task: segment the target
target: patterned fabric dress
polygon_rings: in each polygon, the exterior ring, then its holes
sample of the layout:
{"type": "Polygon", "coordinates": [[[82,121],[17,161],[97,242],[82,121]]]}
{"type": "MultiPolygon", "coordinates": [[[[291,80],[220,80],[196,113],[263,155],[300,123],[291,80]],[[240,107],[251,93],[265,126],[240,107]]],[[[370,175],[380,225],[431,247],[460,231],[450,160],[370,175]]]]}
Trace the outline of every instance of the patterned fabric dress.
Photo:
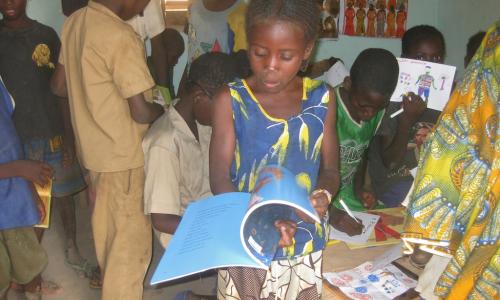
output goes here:
{"type": "Polygon", "coordinates": [[[406,244],[411,249],[416,244],[421,244],[423,249],[435,254],[452,257],[436,285],[434,293],[442,299],[498,299],[500,287],[500,208],[498,202],[500,198],[500,126],[498,114],[500,110],[499,88],[500,70],[500,22],[497,22],[488,32],[479,49],[467,68],[465,76],[452,95],[438,122],[436,129],[427,140],[419,162],[419,169],[415,182],[415,187],[408,210],[409,216],[403,237],[406,244]]]}
{"type": "MultiPolygon", "coordinates": [[[[282,165],[296,175],[296,181],[310,191],[315,187],[319,171],[321,146],[323,137],[324,121],[326,117],[329,98],[329,90],[325,84],[304,77],[302,107],[300,114],[286,120],[271,117],[262,107],[244,80],[236,82],[230,85],[236,141],[235,157],[231,169],[231,176],[233,183],[240,191],[249,192],[253,190],[257,176],[261,168],[270,164],[282,165]]],[[[321,292],[321,273],[322,253],[328,234],[326,217],[321,224],[304,223],[297,215],[292,218],[298,225],[293,245],[279,250],[268,271],[248,268],[230,268],[226,271],[219,272],[218,299],[276,299],[306,299],[318,299],[321,292]]]]}

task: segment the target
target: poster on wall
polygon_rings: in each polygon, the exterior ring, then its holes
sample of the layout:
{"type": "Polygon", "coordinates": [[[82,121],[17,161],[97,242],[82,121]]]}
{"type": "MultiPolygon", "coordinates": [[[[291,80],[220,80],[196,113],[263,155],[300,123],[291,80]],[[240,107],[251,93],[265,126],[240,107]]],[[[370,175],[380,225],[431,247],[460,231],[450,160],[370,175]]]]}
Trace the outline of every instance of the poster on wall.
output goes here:
{"type": "Polygon", "coordinates": [[[340,26],[339,28],[340,10],[340,2],[344,0],[316,0],[317,3],[321,10],[321,23],[319,27],[319,38],[326,39],[331,39],[335,40],[338,39],[340,26]]]}
{"type": "Polygon", "coordinates": [[[340,9],[341,13],[340,20],[341,34],[352,36],[356,36],[376,38],[401,38],[406,30],[406,26],[408,13],[408,0],[342,0],[340,9]]]}

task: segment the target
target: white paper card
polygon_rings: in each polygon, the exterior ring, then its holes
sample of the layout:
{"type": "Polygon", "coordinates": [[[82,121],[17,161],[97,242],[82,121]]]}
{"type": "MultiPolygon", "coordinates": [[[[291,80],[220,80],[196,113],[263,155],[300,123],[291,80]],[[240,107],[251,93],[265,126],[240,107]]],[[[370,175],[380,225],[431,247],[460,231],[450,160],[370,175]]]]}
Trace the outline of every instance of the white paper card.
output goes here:
{"type": "Polygon", "coordinates": [[[442,111],[449,98],[453,83],[456,67],[447,65],[403,58],[398,58],[399,68],[399,74],[397,86],[391,98],[392,102],[401,102],[404,94],[412,92],[418,95],[425,101],[427,101],[427,107],[435,110],[442,111]]]}
{"type": "Polygon", "coordinates": [[[366,242],[370,236],[380,216],[366,213],[358,212],[353,212],[354,216],[359,219],[360,219],[364,227],[360,235],[350,236],[345,233],[334,228],[330,224],[330,232],[329,239],[345,241],[344,242],[348,243],[354,243],[361,244],[366,242]]]}

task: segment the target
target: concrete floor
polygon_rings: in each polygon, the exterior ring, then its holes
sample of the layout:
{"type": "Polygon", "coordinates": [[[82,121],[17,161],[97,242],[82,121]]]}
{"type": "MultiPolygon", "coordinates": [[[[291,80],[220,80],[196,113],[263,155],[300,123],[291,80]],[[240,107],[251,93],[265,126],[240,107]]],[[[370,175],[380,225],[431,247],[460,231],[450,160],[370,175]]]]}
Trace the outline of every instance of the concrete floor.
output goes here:
{"type": "MultiPolygon", "coordinates": [[[[64,263],[63,234],[61,222],[58,213],[53,210],[52,215],[51,226],[45,233],[42,244],[49,256],[49,263],[42,275],[45,280],[50,280],[60,285],[64,290],[60,295],[50,296],[44,296],[43,300],[87,300],[100,299],[100,290],[90,289],[88,285],[88,279],[79,277],[73,270],[64,263]]],[[[200,294],[215,294],[215,277],[211,276],[161,287],[152,287],[147,284],[157,264],[161,257],[163,250],[159,244],[155,241],[152,262],[145,282],[144,299],[149,300],[154,300],[159,299],[166,300],[173,299],[178,292],[188,289],[200,294]]],[[[81,253],[86,258],[91,262],[96,265],[96,260],[91,232],[89,210],[84,193],[78,196],[77,209],[77,238],[81,253]]],[[[8,300],[25,300],[24,296],[11,290],[8,295],[8,300]]]]}

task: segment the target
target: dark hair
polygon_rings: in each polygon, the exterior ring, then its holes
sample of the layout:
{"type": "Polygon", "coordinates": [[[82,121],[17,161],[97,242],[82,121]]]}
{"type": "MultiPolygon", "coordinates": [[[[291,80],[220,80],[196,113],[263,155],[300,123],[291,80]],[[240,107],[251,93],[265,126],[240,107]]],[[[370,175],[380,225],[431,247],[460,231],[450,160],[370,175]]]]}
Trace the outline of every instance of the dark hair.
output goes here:
{"type": "Polygon", "coordinates": [[[320,22],[320,11],[316,2],[311,0],[252,0],[248,7],[246,15],[246,27],[247,37],[250,36],[250,32],[254,26],[258,23],[269,19],[290,22],[294,23],[304,30],[305,43],[309,43],[314,41],[317,35],[320,22]]]}
{"type": "Polygon", "coordinates": [[[161,33],[161,37],[162,37],[165,44],[168,45],[167,50],[168,51],[177,51],[180,57],[184,51],[184,39],[183,39],[181,34],[175,29],[171,28],[167,28],[161,33]]]}
{"type": "Polygon", "coordinates": [[[446,53],[444,36],[439,30],[432,26],[428,25],[419,25],[411,28],[407,30],[404,34],[402,38],[402,52],[403,56],[409,53],[411,48],[425,40],[436,40],[440,42],[442,46],[443,53],[446,53]]]}
{"type": "Polygon", "coordinates": [[[358,91],[374,91],[385,96],[393,93],[397,83],[399,72],[398,62],[393,54],[387,50],[376,48],[369,48],[360,53],[354,62],[350,71],[350,76],[352,84],[352,88],[358,91]]]}
{"type": "Polygon", "coordinates": [[[466,55],[467,63],[472,58],[479,47],[480,46],[483,39],[486,34],[486,32],[482,31],[480,31],[470,37],[467,44],[466,49],[466,55]]]}
{"type": "Polygon", "coordinates": [[[190,67],[188,78],[188,82],[206,85],[207,87],[217,89],[227,83],[231,82],[237,77],[238,71],[235,61],[230,55],[218,52],[212,52],[203,54],[193,61],[190,67]]]}

